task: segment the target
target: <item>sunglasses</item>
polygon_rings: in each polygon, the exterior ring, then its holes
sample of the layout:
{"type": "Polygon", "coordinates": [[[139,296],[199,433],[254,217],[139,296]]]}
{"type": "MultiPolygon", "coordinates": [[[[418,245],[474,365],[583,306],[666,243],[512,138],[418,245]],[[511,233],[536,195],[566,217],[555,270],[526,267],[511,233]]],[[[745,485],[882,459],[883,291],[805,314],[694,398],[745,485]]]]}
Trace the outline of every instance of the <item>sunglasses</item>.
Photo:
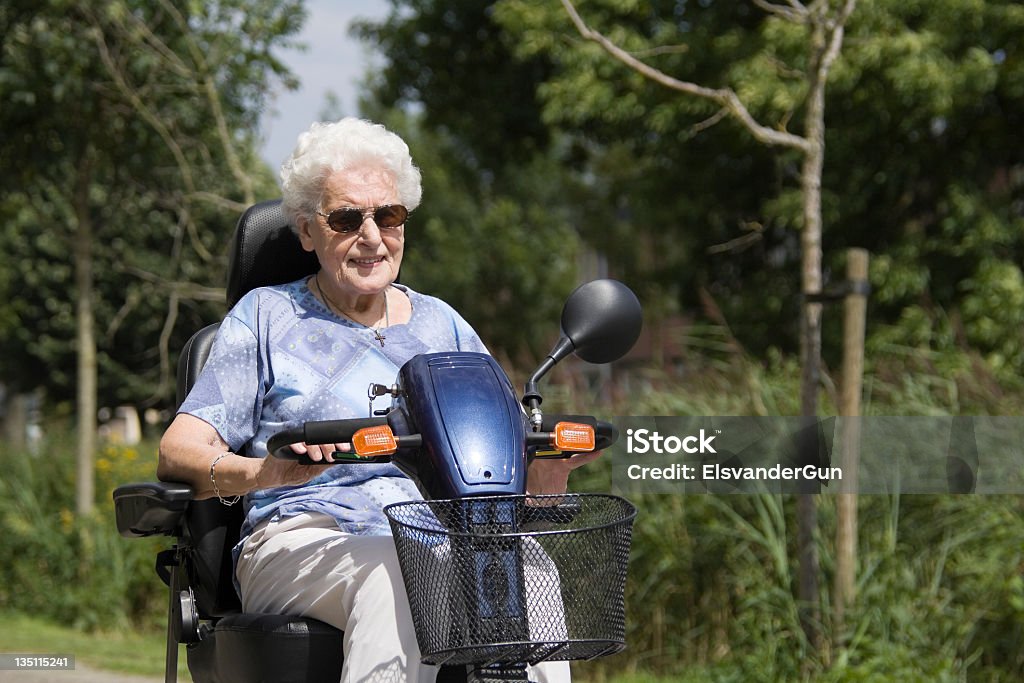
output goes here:
{"type": "Polygon", "coordinates": [[[391,230],[399,228],[406,222],[409,212],[405,206],[398,204],[393,204],[374,207],[362,208],[339,208],[327,213],[316,211],[317,214],[325,218],[329,227],[333,230],[340,233],[348,233],[358,231],[366,219],[371,216],[378,228],[382,230],[391,230]]]}

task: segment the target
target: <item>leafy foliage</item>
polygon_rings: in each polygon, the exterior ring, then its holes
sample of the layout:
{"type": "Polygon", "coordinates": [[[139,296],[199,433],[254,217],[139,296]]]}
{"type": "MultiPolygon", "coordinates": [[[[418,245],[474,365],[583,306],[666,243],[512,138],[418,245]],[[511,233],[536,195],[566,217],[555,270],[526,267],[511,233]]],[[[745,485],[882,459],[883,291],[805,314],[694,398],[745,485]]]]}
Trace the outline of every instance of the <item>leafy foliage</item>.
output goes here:
{"type": "Polygon", "coordinates": [[[302,6],[291,1],[243,0],[188,4],[113,0],[85,5],[61,0],[7,3],[0,10],[0,33],[4,35],[0,64],[0,93],[10,105],[0,115],[6,134],[0,144],[0,162],[9,170],[0,197],[3,283],[0,319],[11,324],[0,345],[8,360],[0,371],[0,380],[15,390],[31,390],[45,376],[51,402],[67,399],[73,392],[75,326],[79,299],[91,295],[103,403],[167,401],[172,349],[180,348],[188,332],[222,311],[208,303],[222,284],[224,246],[240,205],[268,192],[269,178],[255,154],[255,122],[271,78],[291,78],[271,51],[299,27],[302,6]]]}
{"type": "MultiPolygon", "coordinates": [[[[1015,649],[1020,635],[1021,582],[1022,503],[1018,496],[863,495],[858,498],[860,524],[857,598],[842,635],[827,619],[823,630],[833,643],[843,639],[847,647],[816,652],[808,646],[797,616],[793,496],[649,495],[631,498],[638,508],[627,588],[627,651],[620,656],[575,668],[577,675],[610,676],[619,671],[640,670],[671,680],[852,682],[857,681],[1012,681],[1024,674],[1024,662],[1015,649]]],[[[684,383],[636,387],[626,403],[608,412],[654,415],[739,415],[767,406],[772,414],[796,414],[798,371],[791,361],[760,363],[725,353],[692,351],[684,383]]],[[[968,395],[947,394],[947,378],[921,368],[914,375],[872,376],[865,414],[950,414],[950,409],[1012,414],[1019,412],[1020,393],[984,397],[980,406],[968,395]]],[[[816,541],[823,568],[820,603],[829,605],[835,556],[833,540],[824,532],[816,541]]],[[[574,473],[573,489],[608,491],[610,470],[600,462],[574,473]]],[[[835,529],[835,497],[819,496],[822,530],[835,529]]],[[[708,328],[690,346],[712,347],[722,332],[708,328]]]]}
{"type": "Polygon", "coordinates": [[[496,170],[511,162],[528,160],[532,152],[544,148],[550,134],[541,120],[535,84],[545,78],[549,68],[544,58],[514,60],[515,38],[503,30],[488,6],[472,0],[395,0],[389,17],[384,23],[359,22],[353,31],[369,45],[377,46],[388,58],[380,74],[371,80],[372,99],[387,108],[412,104],[423,105],[425,127],[445,132],[464,144],[452,150],[462,162],[470,158],[481,169],[496,170]]]}
{"type": "Polygon", "coordinates": [[[154,554],[167,545],[165,539],[143,539],[130,543],[117,536],[111,492],[118,484],[152,478],[155,468],[155,447],[151,444],[141,449],[108,444],[97,456],[96,512],[86,519],[75,515],[73,437],[60,428],[50,433],[38,455],[6,450],[0,457],[5,474],[0,486],[0,551],[9,559],[0,565],[0,610],[21,612],[51,619],[83,629],[125,629],[135,626],[158,628],[166,605],[166,589],[153,572],[154,554]]]}
{"type": "MultiPolygon", "coordinates": [[[[744,346],[760,354],[768,348],[795,349],[800,219],[797,157],[766,149],[703,101],[679,96],[608,59],[596,45],[582,43],[559,4],[503,0],[486,5],[396,1],[389,19],[360,31],[381,44],[387,64],[374,90],[384,103],[415,103],[431,127],[444,127],[482,167],[528,145],[544,145],[578,190],[563,199],[581,219],[577,227],[588,246],[606,253],[611,273],[640,286],[649,311],[702,310],[701,290],[711,297],[744,346]],[[519,114],[542,121],[548,134],[523,133],[483,144],[464,117],[470,102],[497,102],[513,92],[519,114]],[[437,56],[406,45],[430,46],[438,54],[463,31],[472,45],[475,27],[509,58],[487,66],[500,76],[490,81],[465,60],[438,71],[437,56]]],[[[1021,153],[1016,138],[1022,104],[1021,6],[1007,0],[918,2],[861,0],[849,23],[844,48],[828,86],[824,204],[826,265],[832,280],[839,279],[844,247],[865,247],[874,255],[872,327],[876,344],[914,346],[924,352],[954,354],[972,348],[1005,380],[1019,373],[1022,354],[1015,306],[996,303],[1018,298],[1024,245],[1021,205],[1021,153]],[[949,334],[921,338],[922,327],[948,326],[949,334]]],[[[587,22],[633,54],[678,79],[733,88],[758,120],[781,129],[798,130],[804,113],[807,37],[802,29],[749,3],[602,0],[579,5],[587,22]]],[[[837,326],[826,318],[826,351],[837,349],[837,326]]],[[[492,115],[508,116],[505,106],[492,115]]]]}

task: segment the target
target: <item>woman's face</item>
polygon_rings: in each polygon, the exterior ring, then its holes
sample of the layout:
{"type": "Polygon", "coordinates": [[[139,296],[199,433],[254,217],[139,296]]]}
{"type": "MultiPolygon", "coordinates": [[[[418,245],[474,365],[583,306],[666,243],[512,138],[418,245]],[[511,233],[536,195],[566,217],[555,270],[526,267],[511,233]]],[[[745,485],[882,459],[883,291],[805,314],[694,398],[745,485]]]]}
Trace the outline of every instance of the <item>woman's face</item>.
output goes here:
{"type": "MultiPolygon", "coordinates": [[[[316,253],[322,269],[320,282],[330,288],[332,295],[344,297],[347,306],[353,306],[360,297],[374,295],[383,290],[397,278],[404,248],[404,227],[381,230],[375,223],[371,215],[367,212],[360,229],[347,233],[339,233],[328,227],[326,218],[315,214],[312,219],[300,219],[299,235],[303,248],[316,253]]],[[[393,173],[379,167],[369,166],[334,172],[325,182],[321,211],[326,214],[338,208],[355,208],[362,209],[400,203],[393,173]]]]}

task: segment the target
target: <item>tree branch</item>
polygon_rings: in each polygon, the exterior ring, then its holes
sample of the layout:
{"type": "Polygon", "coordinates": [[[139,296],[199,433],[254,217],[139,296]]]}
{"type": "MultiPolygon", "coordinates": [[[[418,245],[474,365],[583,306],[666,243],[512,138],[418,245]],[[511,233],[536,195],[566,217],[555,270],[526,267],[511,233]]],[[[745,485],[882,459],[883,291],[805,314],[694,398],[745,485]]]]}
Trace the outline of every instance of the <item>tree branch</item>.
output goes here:
{"type": "Polygon", "coordinates": [[[155,274],[136,267],[129,267],[124,269],[126,273],[133,275],[143,280],[157,284],[161,288],[170,292],[180,300],[203,301],[213,301],[223,303],[225,299],[225,289],[221,287],[209,287],[188,282],[174,281],[169,281],[155,274]]]}
{"type": "MultiPolygon", "coordinates": [[[[90,14],[94,27],[94,38],[102,61],[116,86],[132,107],[157,133],[164,142],[174,158],[186,190],[186,197],[197,192],[190,164],[179,142],[158,115],[147,105],[134,87],[129,83],[125,74],[115,60],[109,49],[102,28],[95,16],[90,14]]],[[[214,260],[212,254],[204,247],[199,239],[194,225],[189,221],[188,231],[195,249],[202,259],[208,261],[214,260]]]]}
{"type": "Polygon", "coordinates": [[[235,201],[214,193],[206,191],[195,191],[186,196],[189,198],[204,201],[235,213],[242,213],[252,205],[235,201]]]}
{"type": "Polygon", "coordinates": [[[789,67],[786,64],[776,57],[768,55],[766,59],[775,69],[778,74],[783,77],[802,80],[806,78],[806,73],[789,67]]]}
{"type": "Polygon", "coordinates": [[[172,364],[170,358],[170,340],[178,316],[179,296],[177,291],[172,291],[170,295],[167,315],[160,333],[158,345],[159,353],[159,364],[160,370],[158,386],[154,397],[162,397],[172,384],[172,364]]]}
{"type": "Polygon", "coordinates": [[[695,135],[715,125],[724,118],[729,115],[729,110],[722,108],[712,116],[705,120],[696,124],[690,128],[690,134],[695,135]]]}
{"type": "Polygon", "coordinates": [[[785,20],[793,23],[802,24],[807,23],[808,15],[807,9],[799,3],[794,3],[800,7],[795,7],[793,2],[790,3],[790,7],[786,7],[768,2],[767,0],[751,0],[753,4],[770,14],[777,16],[785,20]]]}
{"type": "Polygon", "coordinates": [[[115,336],[123,322],[131,312],[141,301],[141,296],[138,291],[133,289],[128,292],[123,304],[115,314],[108,325],[104,336],[108,344],[112,343],[115,336]]]}
{"type": "Polygon", "coordinates": [[[845,25],[855,8],[857,0],[846,0],[842,9],[829,28],[831,34],[828,41],[828,45],[819,65],[819,74],[820,82],[825,83],[828,73],[833,63],[837,59],[841,49],[845,31],[845,25]]]}
{"type": "Polygon", "coordinates": [[[207,61],[202,50],[196,43],[186,20],[170,0],[160,0],[161,6],[174,17],[182,32],[192,57],[199,67],[198,71],[202,76],[201,81],[212,114],[216,123],[218,136],[222,145],[224,154],[232,173],[242,189],[246,206],[252,205],[255,201],[252,177],[244,169],[234,148],[235,141],[231,138],[222,105],[221,98],[207,61]]]}
{"type": "Polygon", "coordinates": [[[189,191],[194,191],[194,183],[190,166],[180,145],[160,118],[145,103],[134,88],[128,83],[124,73],[114,59],[110,51],[104,36],[103,30],[94,17],[94,37],[100,57],[112,79],[120,92],[132,106],[133,110],[141,116],[154,129],[164,142],[175,159],[185,185],[189,191]]]}
{"type": "Polygon", "coordinates": [[[672,45],[655,47],[630,53],[635,57],[640,58],[664,55],[665,54],[683,54],[689,52],[689,45],[681,44],[683,45],[672,45]]]}
{"type": "Polygon", "coordinates": [[[201,257],[205,261],[210,262],[214,260],[213,254],[205,247],[199,234],[197,226],[194,220],[192,220],[192,215],[190,209],[187,204],[180,208],[180,216],[184,223],[192,245],[195,250],[201,257]]]}
{"type": "MultiPolygon", "coordinates": [[[[183,78],[193,78],[193,73],[179,56],[160,39],[141,18],[134,13],[128,12],[121,16],[127,16],[132,24],[134,30],[139,32],[143,37],[146,43],[163,58],[165,64],[183,78]]],[[[125,27],[125,34],[130,33],[125,27]]]]}
{"type": "Polygon", "coordinates": [[[727,110],[759,141],[765,144],[788,147],[806,152],[809,148],[809,142],[800,136],[766,127],[756,121],[733,90],[729,88],[714,89],[674,78],[638,59],[615,44],[602,34],[589,28],[577,12],[572,0],[561,0],[562,4],[579,33],[584,39],[595,42],[614,58],[645,77],[673,90],[715,102],[727,110]]]}
{"type": "Polygon", "coordinates": [[[717,254],[727,252],[739,252],[748,248],[763,238],[764,226],[759,223],[753,222],[749,222],[742,226],[749,232],[741,236],[731,239],[724,243],[716,244],[708,247],[707,254],[717,254]]]}

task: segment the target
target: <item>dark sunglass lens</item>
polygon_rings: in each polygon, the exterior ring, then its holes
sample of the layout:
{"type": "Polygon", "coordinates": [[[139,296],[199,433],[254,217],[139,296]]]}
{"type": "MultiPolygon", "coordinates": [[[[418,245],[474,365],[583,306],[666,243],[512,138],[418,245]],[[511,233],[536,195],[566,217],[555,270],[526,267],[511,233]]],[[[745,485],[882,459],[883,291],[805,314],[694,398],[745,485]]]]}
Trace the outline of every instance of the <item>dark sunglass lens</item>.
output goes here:
{"type": "Polygon", "coordinates": [[[335,210],[331,212],[327,220],[329,226],[334,230],[342,233],[351,232],[359,229],[363,221],[363,216],[362,212],[354,208],[344,208],[335,210]]]}
{"type": "Polygon", "coordinates": [[[408,215],[408,211],[403,205],[390,205],[379,208],[374,214],[374,221],[379,227],[386,228],[395,228],[404,224],[408,215]]]}

